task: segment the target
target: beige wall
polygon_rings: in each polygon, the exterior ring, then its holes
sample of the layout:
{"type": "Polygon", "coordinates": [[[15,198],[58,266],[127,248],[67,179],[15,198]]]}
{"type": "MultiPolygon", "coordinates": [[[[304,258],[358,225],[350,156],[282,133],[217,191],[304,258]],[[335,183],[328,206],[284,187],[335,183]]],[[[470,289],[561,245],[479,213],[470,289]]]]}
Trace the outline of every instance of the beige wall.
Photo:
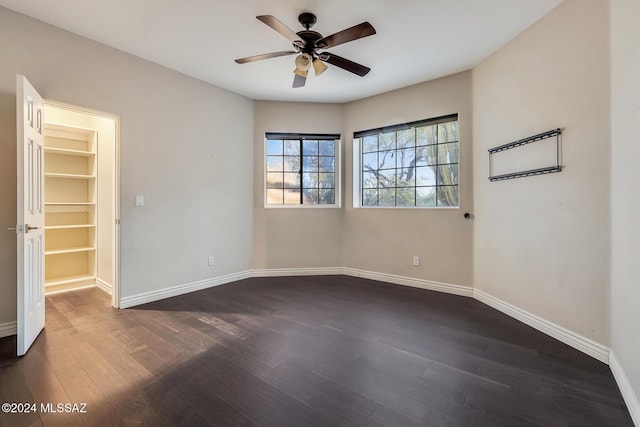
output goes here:
{"type": "MultiPolygon", "coordinates": [[[[609,234],[610,226],[609,203],[610,149],[609,138],[609,63],[607,3],[599,0],[568,0],[473,69],[475,227],[474,234],[474,286],[513,305],[605,345],[609,344],[609,234]],[[563,150],[565,169],[560,173],[489,183],[488,178],[488,148],[558,127],[563,128],[563,150]]],[[[522,156],[535,153],[522,146],[522,156]]]]}
{"type": "Polygon", "coordinates": [[[345,195],[343,231],[343,248],[344,266],[359,269],[458,285],[472,286],[473,244],[473,221],[463,219],[463,212],[473,212],[472,147],[472,129],[471,72],[465,72],[346,104],[344,124],[344,168],[345,195]],[[461,166],[460,173],[460,209],[419,209],[383,208],[377,209],[353,208],[352,175],[353,132],[446,115],[459,112],[461,166]],[[412,256],[420,256],[421,264],[418,268],[412,265],[412,256]]]}
{"type": "MultiPolygon", "coordinates": [[[[124,297],[250,269],[252,231],[253,145],[253,102],[242,97],[7,10],[0,7],[0,201],[0,223],[5,229],[16,222],[16,148],[15,77],[17,73],[24,74],[45,98],[111,113],[121,118],[121,288],[124,297]],[[136,194],[145,195],[147,206],[140,208],[133,206],[136,194]],[[208,254],[216,257],[216,267],[207,267],[208,254]]],[[[0,238],[0,324],[16,321],[16,266],[15,233],[1,232],[0,238]]]]}
{"type": "Polygon", "coordinates": [[[254,132],[254,219],[253,268],[262,269],[273,268],[342,267],[341,239],[342,227],[342,210],[333,208],[264,208],[264,140],[266,132],[311,133],[340,134],[344,107],[338,104],[318,104],[258,101],[255,103],[254,132]]]}
{"type": "MultiPolygon", "coordinates": [[[[612,72],[611,80],[612,105],[612,178],[611,187],[612,209],[612,265],[611,288],[611,346],[638,397],[640,395],[640,342],[638,325],[640,325],[640,287],[638,277],[638,261],[640,253],[640,201],[637,196],[640,185],[640,171],[637,166],[640,155],[640,27],[637,20],[640,15],[640,3],[636,0],[612,0],[610,12],[612,72]]],[[[636,413],[636,422],[640,421],[640,413],[636,413]]],[[[639,408],[637,400],[635,410],[639,408]]]]}

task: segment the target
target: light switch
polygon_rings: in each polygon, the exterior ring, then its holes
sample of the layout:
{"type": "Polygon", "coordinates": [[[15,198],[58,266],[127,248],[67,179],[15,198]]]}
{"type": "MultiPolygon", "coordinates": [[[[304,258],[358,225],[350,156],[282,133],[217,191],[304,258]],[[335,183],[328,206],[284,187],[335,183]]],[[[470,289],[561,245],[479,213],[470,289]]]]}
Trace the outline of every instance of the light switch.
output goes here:
{"type": "Polygon", "coordinates": [[[137,207],[143,207],[144,205],[144,196],[142,195],[137,195],[135,199],[136,208],[137,207]]]}

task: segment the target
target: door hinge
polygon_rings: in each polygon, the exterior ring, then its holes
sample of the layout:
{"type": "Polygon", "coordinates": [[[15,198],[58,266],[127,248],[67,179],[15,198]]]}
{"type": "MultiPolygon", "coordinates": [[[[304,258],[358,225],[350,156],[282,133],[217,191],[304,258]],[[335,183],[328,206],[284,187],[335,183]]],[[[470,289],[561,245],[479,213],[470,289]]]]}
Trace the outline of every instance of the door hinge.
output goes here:
{"type": "Polygon", "coordinates": [[[16,227],[8,228],[8,231],[14,231],[18,234],[21,233],[25,233],[26,227],[25,225],[16,225],[16,227]]]}
{"type": "Polygon", "coordinates": [[[9,231],[15,230],[17,234],[20,233],[27,233],[32,230],[36,230],[41,228],[42,227],[38,227],[30,226],[29,224],[25,224],[23,225],[18,225],[17,224],[15,228],[8,228],[9,231]]]}

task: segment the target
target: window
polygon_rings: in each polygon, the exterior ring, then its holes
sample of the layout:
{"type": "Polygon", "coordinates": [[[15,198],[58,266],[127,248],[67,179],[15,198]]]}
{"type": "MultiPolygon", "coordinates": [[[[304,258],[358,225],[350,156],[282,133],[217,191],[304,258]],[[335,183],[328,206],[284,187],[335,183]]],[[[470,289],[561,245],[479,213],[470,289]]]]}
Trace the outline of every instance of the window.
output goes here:
{"type": "Polygon", "coordinates": [[[457,207],[459,203],[459,192],[458,185],[459,163],[458,114],[449,116],[367,131],[354,133],[354,206],[435,207],[457,207]]]}
{"type": "Polygon", "coordinates": [[[266,156],[265,179],[266,187],[265,204],[269,206],[278,206],[313,205],[321,207],[339,207],[339,199],[337,171],[339,166],[336,161],[339,150],[339,135],[276,134],[267,132],[265,150],[266,156]]]}

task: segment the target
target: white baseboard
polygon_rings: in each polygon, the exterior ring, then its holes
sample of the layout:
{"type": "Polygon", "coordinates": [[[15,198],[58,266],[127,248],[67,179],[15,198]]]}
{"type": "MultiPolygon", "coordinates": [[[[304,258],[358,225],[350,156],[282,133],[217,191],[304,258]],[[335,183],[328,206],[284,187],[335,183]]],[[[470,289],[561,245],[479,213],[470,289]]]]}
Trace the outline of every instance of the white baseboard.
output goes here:
{"type": "Polygon", "coordinates": [[[0,338],[8,337],[9,336],[16,335],[17,331],[17,324],[14,320],[13,322],[9,322],[3,323],[0,324],[0,338]]]}
{"type": "Polygon", "coordinates": [[[109,283],[98,278],[96,278],[95,281],[95,285],[100,289],[106,293],[110,295],[112,295],[112,285],[109,283]]]}
{"type": "Polygon", "coordinates": [[[121,298],[120,304],[120,308],[124,309],[151,302],[213,287],[252,277],[251,271],[245,271],[189,283],[180,285],[121,298]]]}
{"type": "Polygon", "coordinates": [[[640,400],[633,389],[629,380],[625,372],[619,362],[615,354],[614,350],[610,350],[609,365],[615,379],[634,423],[636,426],[640,427],[640,400]]]}
{"type": "Polygon", "coordinates": [[[266,277],[289,276],[300,276],[323,275],[339,275],[343,274],[343,267],[317,267],[315,268],[290,268],[268,269],[256,269],[252,270],[252,277],[266,277]]]}
{"type": "Polygon", "coordinates": [[[473,289],[473,297],[477,300],[486,304],[530,326],[606,364],[609,364],[609,348],[590,339],[551,322],[526,311],[477,289],[473,289]]]}
{"type": "Polygon", "coordinates": [[[473,289],[470,287],[430,281],[427,280],[369,271],[345,267],[342,269],[344,275],[363,278],[395,284],[440,292],[469,297],[473,296],[473,289]]]}

